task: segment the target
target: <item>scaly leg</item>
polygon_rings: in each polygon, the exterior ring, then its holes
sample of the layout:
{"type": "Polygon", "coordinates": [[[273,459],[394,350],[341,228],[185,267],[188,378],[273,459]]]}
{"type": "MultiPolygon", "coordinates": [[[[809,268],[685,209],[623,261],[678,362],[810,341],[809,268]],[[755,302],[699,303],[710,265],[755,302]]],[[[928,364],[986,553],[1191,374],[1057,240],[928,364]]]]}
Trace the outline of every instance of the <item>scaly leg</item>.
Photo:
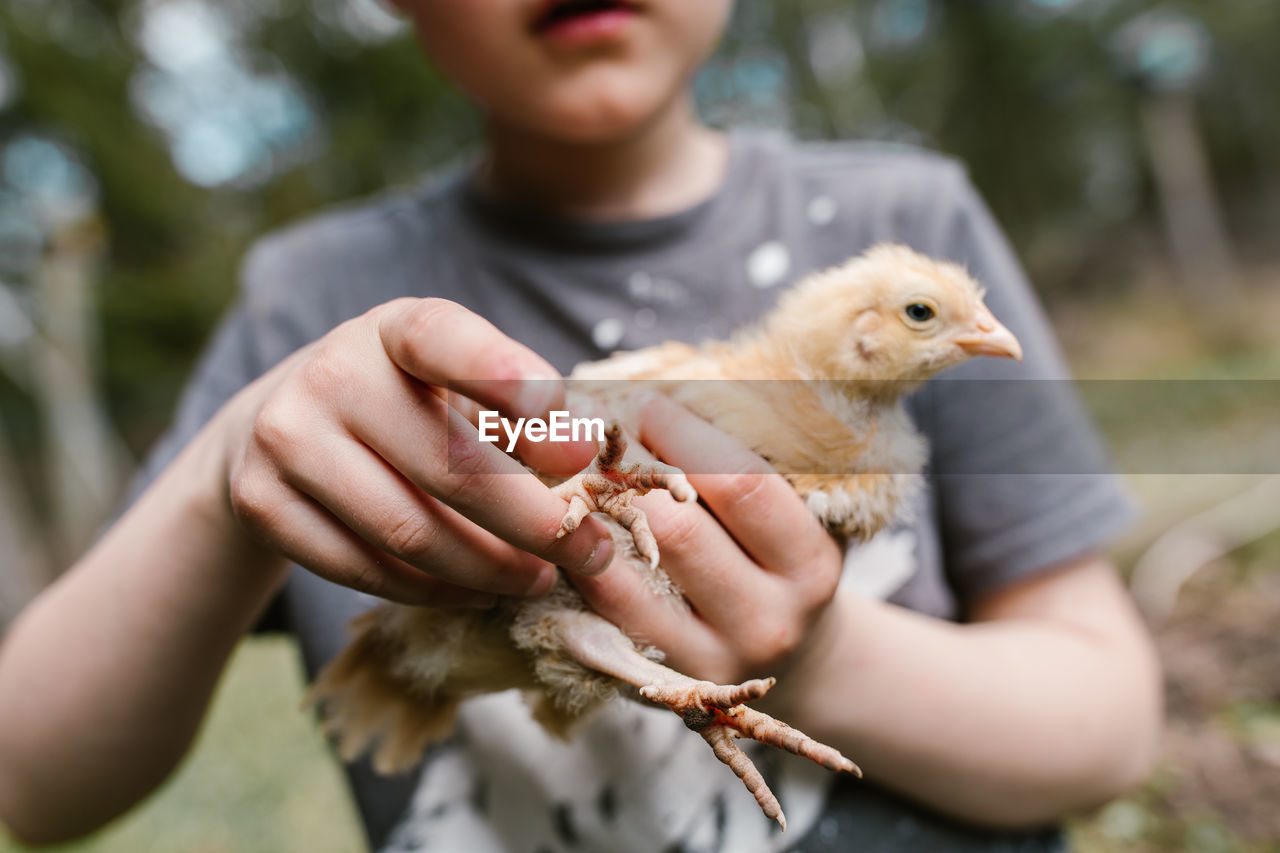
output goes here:
{"type": "Polygon", "coordinates": [[[604,444],[589,466],[567,481],[552,488],[561,497],[571,502],[563,520],[558,538],[574,531],[589,512],[598,511],[609,514],[631,533],[638,553],[653,567],[657,567],[659,557],[656,541],[642,512],[630,505],[633,499],[654,489],[666,489],[678,501],[695,501],[698,495],[679,468],[656,462],[622,462],[627,446],[620,425],[614,421],[607,430],[604,444]]]}
{"type": "Polygon", "coordinates": [[[769,716],[741,704],[764,696],[774,683],[774,679],[754,679],[738,685],[721,685],[693,679],[644,656],[618,627],[591,612],[563,610],[555,615],[557,632],[568,654],[584,665],[638,687],[641,697],[670,708],[707,741],[718,759],[730,767],[756,799],[766,817],[776,820],[785,832],[786,820],[778,801],[748,756],[735,743],[735,738],[744,737],[787,750],[835,771],[845,771],[861,776],[860,768],[838,751],[769,716]]]}

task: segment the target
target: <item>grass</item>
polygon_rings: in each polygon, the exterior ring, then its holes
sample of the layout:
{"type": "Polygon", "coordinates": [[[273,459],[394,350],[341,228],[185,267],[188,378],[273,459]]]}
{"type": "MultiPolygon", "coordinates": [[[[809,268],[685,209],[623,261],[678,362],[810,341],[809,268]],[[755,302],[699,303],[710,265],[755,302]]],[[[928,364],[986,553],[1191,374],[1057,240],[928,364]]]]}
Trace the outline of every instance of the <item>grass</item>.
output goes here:
{"type": "Polygon", "coordinates": [[[1280,642],[1275,641],[1275,614],[1280,612],[1280,533],[1274,533],[1255,545],[1202,569],[1183,591],[1173,617],[1155,633],[1166,672],[1167,717],[1159,769],[1142,789],[1076,821],[1070,827],[1078,853],[1153,853],[1157,851],[1194,851],[1198,853],[1280,853],[1280,698],[1280,642]]]}
{"type": "MultiPolygon", "coordinates": [[[[293,640],[283,637],[250,638],[241,644],[226,672],[193,752],[170,780],[140,806],[99,833],[76,843],[47,848],[62,853],[258,853],[356,853],[368,849],[340,769],[309,714],[297,708],[302,691],[301,667],[293,640]]],[[[0,837],[0,853],[13,853],[30,849],[0,837]]]]}

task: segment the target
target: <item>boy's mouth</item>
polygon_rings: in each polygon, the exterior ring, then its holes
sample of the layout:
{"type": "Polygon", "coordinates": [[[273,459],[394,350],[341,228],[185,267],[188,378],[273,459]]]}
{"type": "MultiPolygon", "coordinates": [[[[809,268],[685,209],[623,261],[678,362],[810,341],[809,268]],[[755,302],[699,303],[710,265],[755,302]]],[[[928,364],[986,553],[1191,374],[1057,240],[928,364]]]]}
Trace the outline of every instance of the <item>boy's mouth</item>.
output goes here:
{"type": "Polygon", "coordinates": [[[546,0],[539,5],[532,23],[533,32],[540,35],[552,35],[573,40],[589,40],[599,37],[613,35],[632,17],[639,12],[638,6],[630,0],[546,0]]]}

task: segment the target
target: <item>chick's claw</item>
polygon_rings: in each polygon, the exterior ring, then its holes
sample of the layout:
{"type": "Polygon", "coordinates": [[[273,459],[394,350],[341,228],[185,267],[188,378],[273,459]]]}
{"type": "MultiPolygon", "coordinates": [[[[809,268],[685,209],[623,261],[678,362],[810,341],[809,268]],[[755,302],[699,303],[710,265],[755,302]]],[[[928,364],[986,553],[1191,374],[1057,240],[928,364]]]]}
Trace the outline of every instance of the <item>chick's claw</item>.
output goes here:
{"type": "Polygon", "coordinates": [[[753,796],[767,818],[777,821],[784,833],[787,827],[786,819],[779,802],[750,758],[735,742],[735,735],[727,726],[711,725],[699,732],[711,747],[716,757],[733,771],[753,796]]]}
{"type": "MultiPolygon", "coordinates": [[[[641,688],[640,692],[643,697],[653,702],[665,705],[688,721],[690,717],[700,712],[708,713],[713,709],[725,710],[763,697],[775,683],[775,678],[753,679],[738,685],[721,685],[706,681],[682,680],[669,684],[650,684],[641,688]]],[[[699,728],[690,725],[695,731],[699,728]]]]}
{"type": "Polygon", "coordinates": [[[575,494],[569,497],[570,506],[562,521],[556,538],[561,538],[577,529],[584,518],[592,511],[592,507],[579,495],[575,494]]]}
{"type": "Polygon", "coordinates": [[[762,698],[776,682],[774,678],[750,680],[737,685],[720,685],[705,681],[679,680],[666,684],[653,684],[642,687],[639,691],[644,698],[666,706],[682,717],[689,728],[704,734],[707,728],[720,727],[732,730],[735,735],[777,747],[810,760],[830,770],[849,772],[861,777],[861,771],[856,764],[831,747],[817,741],[785,723],[743,704],[762,698]]]}
{"type": "Polygon", "coordinates": [[[605,442],[588,467],[560,485],[553,487],[553,491],[571,503],[557,534],[557,539],[575,531],[587,514],[597,511],[606,513],[631,532],[638,553],[654,567],[658,564],[657,544],[642,511],[632,506],[633,499],[655,489],[666,489],[678,501],[696,501],[697,494],[683,473],[677,468],[657,462],[623,462],[627,446],[620,424],[613,422],[606,432],[605,442]]]}
{"type": "Polygon", "coordinates": [[[817,741],[785,723],[754,709],[739,705],[724,712],[727,725],[744,737],[777,747],[810,760],[831,771],[845,771],[861,778],[862,772],[856,764],[832,747],[817,741]]]}
{"type": "Polygon", "coordinates": [[[723,685],[690,679],[677,674],[659,683],[646,685],[638,691],[646,699],[664,705],[682,717],[687,727],[699,733],[711,747],[716,757],[734,772],[755,798],[766,816],[777,821],[785,832],[786,822],[778,801],[748,755],[739,748],[734,739],[745,738],[776,747],[808,759],[830,770],[863,775],[856,764],[831,747],[819,742],[786,724],[743,704],[763,697],[775,683],[774,678],[752,680],[736,685],[723,685]]]}

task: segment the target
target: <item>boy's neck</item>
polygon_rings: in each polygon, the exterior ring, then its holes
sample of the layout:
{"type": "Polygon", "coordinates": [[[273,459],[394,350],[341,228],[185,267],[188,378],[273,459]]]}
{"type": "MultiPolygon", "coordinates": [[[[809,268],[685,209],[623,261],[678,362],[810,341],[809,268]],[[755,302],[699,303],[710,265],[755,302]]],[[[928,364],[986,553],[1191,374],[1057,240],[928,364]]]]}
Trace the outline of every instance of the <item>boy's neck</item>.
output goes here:
{"type": "Polygon", "coordinates": [[[595,144],[576,143],[532,134],[509,126],[489,125],[487,157],[476,175],[482,190],[504,201],[572,219],[607,221],[651,219],[684,211],[712,196],[722,183],[729,153],[724,136],[698,123],[688,102],[682,99],[635,135],[619,140],[595,144]]]}

